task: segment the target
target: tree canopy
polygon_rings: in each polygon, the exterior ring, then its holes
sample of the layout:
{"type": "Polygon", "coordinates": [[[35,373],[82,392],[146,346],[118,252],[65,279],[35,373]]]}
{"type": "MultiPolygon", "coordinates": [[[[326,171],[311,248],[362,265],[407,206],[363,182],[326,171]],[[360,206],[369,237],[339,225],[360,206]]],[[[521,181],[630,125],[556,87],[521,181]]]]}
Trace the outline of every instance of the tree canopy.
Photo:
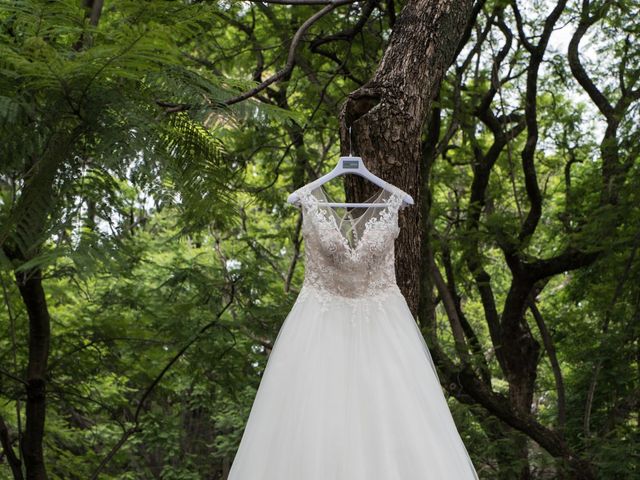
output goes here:
{"type": "MultiPolygon", "coordinates": [[[[371,83],[392,39],[406,35],[412,7],[439,1],[177,1],[23,0],[0,3],[0,439],[0,479],[226,479],[268,357],[282,322],[294,303],[304,276],[301,212],[286,203],[288,193],[333,168],[344,146],[345,121],[354,121],[359,133],[380,103],[378,92],[348,96],[371,83]]],[[[431,350],[457,425],[481,479],[638,478],[640,461],[640,197],[640,28],[636,21],[639,1],[477,1],[465,13],[465,27],[458,44],[443,46],[455,53],[441,81],[406,88],[433,93],[424,123],[407,104],[390,125],[412,119],[420,154],[368,167],[381,173],[420,166],[401,177],[418,193],[413,230],[422,240],[418,252],[409,243],[400,250],[417,258],[414,314],[431,350]]],[[[363,191],[331,181],[334,199],[363,191]]],[[[411,140],[385,127],[395,143],[411,140]]],[[[377,145],[356,137],[355,149],[377,145]]],[[[395,69],[412,62],[399,56],[395,69]]]]}

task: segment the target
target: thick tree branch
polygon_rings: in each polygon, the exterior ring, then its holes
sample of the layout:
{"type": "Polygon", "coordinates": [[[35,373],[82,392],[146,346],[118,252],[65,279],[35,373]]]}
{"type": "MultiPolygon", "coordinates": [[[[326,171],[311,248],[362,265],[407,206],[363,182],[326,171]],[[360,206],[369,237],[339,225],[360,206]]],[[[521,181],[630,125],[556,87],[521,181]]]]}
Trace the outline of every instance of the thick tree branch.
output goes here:
{"type": "Polygon", "coordinates": [[[533,282],[540,280],[556,275],[590,265],[601,255],[601,251],[584,252],[569,247],[556,256],[546,259],[542,259],[531,262],[522,262],[522,269],[533,282]]]}
{"type": "MultiPolygon", "coordinates": [[[[519,234],[519,240],[524,243],[534,234],[542,213],[542,196],[538,184],[534,158],[539,134],[537,116],[538,78],[540,66],[547,48],[551,34],[556,23],[566,5],[566,0],[560,0],[545,21],[543,30],[537,45],[533,45],[527,41],[522,30],[521,22],[517,22],[519,26],[520,39],[530,52],[530,59],[527,71],[525,102],[525,118],[527,129],[527,138],[521,154],[523,171],[525,179],[525,188],[529,199],[530,207],[519,234]]],[[[512,5],[517,13],[517,0],[513,0],[512,5]]]]}
{"type": "Polygon", "coordinates": [[[581,62],[579,52],[579,46],[581,41],[588,29],[596,23],[605,15],[608,8],[609,2],[604,2],[604,6],[593,16],[589,16],[589,0],[583,0],[580,21],[576,30],[570,41],[568,49],[568,60],[571,71],[574,77],[582,87],[602,114],[608,119],[612,117],[613,113],[613,107],[608,100],[595,84],[586,71],[581,62]]]}

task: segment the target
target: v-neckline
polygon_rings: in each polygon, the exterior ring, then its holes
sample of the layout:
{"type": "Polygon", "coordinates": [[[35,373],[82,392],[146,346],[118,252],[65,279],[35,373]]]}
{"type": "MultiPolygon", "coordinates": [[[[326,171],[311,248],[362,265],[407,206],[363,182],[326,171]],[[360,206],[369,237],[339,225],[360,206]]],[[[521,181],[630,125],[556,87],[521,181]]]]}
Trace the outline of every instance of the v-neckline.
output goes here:
{"type": "MultiPolygon", "coordinates": [[[[369,230],[369,225],[365,221],[365,226],[356,244],[352,245],[347,237],[346,238],[341,229],[341,225],[348,213],[348,210],[342,218],[336,213],[334,207],[324,205],[321,211],[327,208],[331,211],[331,222],[329,222],[335,230],[336,234],[339,236],[344,247],[351,256],[357,255],[358,251],[364,240],[369,230]],[[341,219],[339,224],[337,218],[341,219]]],[[[379,207],[382,211],[378,216],[369,218],[369,220],[379,221],[382,216],[392,203],[388,203],[398,194],[395,190],[388,190],[382,187],[380,191],[361,203],[379,204],[378,200],[386,193],[390,193],[385,206],[379,207]]],[[[309,193],[318,208],[324,203],[312,192],[316,189],[310,188],[309,193]]],[[[318,188],[328,203],[333,203],[333,199],[329,196],[323,187],[319,184],[318,188]]],[[[354,208],[364,208],[365,210],[361,215],[357,217],[356,222],[352,221],[352,230],[362,216],[363,217],[372,207],[351,207],[354,208]]],[[[329,221],[323,213],[322,217],[329,221]]],[[[347,207],[341,207],[346,209],[347,207]]]]}

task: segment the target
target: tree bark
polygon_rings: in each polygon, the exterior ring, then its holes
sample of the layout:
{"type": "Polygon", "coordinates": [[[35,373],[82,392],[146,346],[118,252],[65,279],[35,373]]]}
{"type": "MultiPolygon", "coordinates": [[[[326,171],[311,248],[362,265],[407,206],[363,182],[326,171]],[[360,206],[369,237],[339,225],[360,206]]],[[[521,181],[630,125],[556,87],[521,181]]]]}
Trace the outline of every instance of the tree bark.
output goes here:
{"type": "MultiPolygon", "coordinates": [[[[14,276],[28,316],[29,324],[28,349],[28,363],[26,375],[26,421],[25,430],[20,442],[27,480],[48,480],[44,458],[43,441],[45,426],[46,402],[46,380],[50,341],[50,317],[42,281],[42,272],[39,266],[22,270],[16,269],[14,276]]],[[[17,268],[36,257],[40,251],[49,213],[55,202],[53,186],[59,163],[58,148],[64,144],[65,137],[51,139],[52,155],[25,166],[25,184],[13,210],[13,216],[8,222],[13,221],[15,225],[11,234],[1,246],[6,256],[17,268]]]]}
{"type": "Polygon", "coordinates": [[[41,250],[50,214],[57,200],[54,189],[56,175],[67,144],[78,134],[74,131],[70,135],[60,134],[51,137],[46,155],[36,161],[25,163],[24,184],[6,225],[11,225],[8,236],[0,247],[16,269],[14,275],[29,321],[28,352],[28,362],[25,383],[26,397],[26,421],[25,430],[20,442],[27,480],[48,480],[44,458],[43,441],[45,429],[46,397],[46,380],[51,332],[50,327],[50,317],[42,281],[42,270],[36,266],[19,270],[21,266],[37,257],[41,250]]]}
{"type": "MultiPolygon", "coordinates": [[[[496,344],[505,349],[497,353],[510,385],[509,398],[497,394],[477,376],[469,364],[461,368],[451,363],[434,341],[433,286],[431,275],[426,269],[430,255],[428,216],[430,201],[427,175],[433,160],[432,156],[423,157],[421,138],[442,78],[455,56],[471,13],[471,1],[414,0],[408,2],[399,17],[382,60],[372,79],[348,96],[341,113],[341,134],[342,154],[352,153],[362,157],[372,172],[406,191],[415,198],[415,206],[402,211],[400,218],[400,232],[396,245],[396,268],[398,283],[413,314],[418,316],[433,349],[432,353],[450,393],[467,403],[479,403],[511,427],[525,433],[553,455],[567,461],[578,478],[593,478],[589,463],[576,457],[561,436],[537,423],[530,412],[540,346],[522,320],[527,306],[527,299],[538,277],[515,262],[514,280],[503,314],[499,315],[491,291],[482,292],[496,344]],[[511,343],[504,345],[503,338],[511,339],[511,343]]],[[[347,176],[345,182],[348,201],[358,201],[371,196],[376,188],[358,176],[347,176]]],[[[528,450],[526,440],[520,436],[512,455],[526,460],[528,450]]],[[[500,141],[504,142],[523,129],[525,125],[520,123],[500,141]]],[[[517,477],[524,480],[531,474],[526,464],[517,477]]],[[[484,271],[469,267],[480,276],[476,280],[482,285],[484,271]]],[[[493,162],[500,150],[488,154],[487,162],[493,162]]],[[[538,212],[534,209],[528,223],[535,224],[538,212]]],[[[483,180],[488,181],[488,170],[483,180]]]]}
{"type": "Polygon", "coordinates": [[[29,356],[27,372],[26,400],[26,426],[21,445],[28,480],[47,480],[42,443],[44,434],[46,407],[46,377],[50,340],[50,318],[45,297],[40,270],[35,269],[25,273],[16,273],[16,279],[20,293],[27,310],[29,321],[29,356]]]}
{"type": "MultiPolygon", "coordinates": [[[[27,480],[48,480],[44,457],[43,442],[45,432],[47,371],[51,333],[50,325],[51,321],[42,280],[41,268],[35,267],[15,272],[15,279],[29,318],[28,361],[26,380],[26,422],[24,434],[20,442],[27,480]]],[[[7,224],[13,226],[11,233],[0,245],[7,257],[18,267],[37,256],[43,244],[49,216],[57,199],[54,188],[58,168],[69,155],[69,146],[74,144],[83,131],[83,125],[78,125],[69,131],[53,133],[39,159],[32,158],[25,160],[24,184],[7,224]]],[[[103,0],[86,0],[82,3],[86,10],[85,17],[93,27],[97,26],[104,4],[103,0]]],[[[77,51],[90,44],[91,39],[84,32],[73,48],[77,51]]]]}
{"type": "MultiPolygon", "coordinates": [[[[396,267],[397,281],[413,314],[417,315],[420,283],[420,263],[421,223],[419,189],[421,170],[421,136],[425,121],[444,74],[453,60],[456,49],[471,12],[471,0],[414,0],[408,2],[398,17],[386,51],[372,79],[349,95],[341,113],[341,142],[343,154],[348,154],[350,143],[354,154],[362,156],[369,170],[410,194],[415,200],[415,206],[401,211],[399,222],[401,230],[396,243],[396,267]],[[349,126],[352,130],[350,140],[349,126]]],[[[355,201],[371,196],[375,190],[370,183],[356,176],[347,176],[345,182],[348,201],[355,201]]]]}

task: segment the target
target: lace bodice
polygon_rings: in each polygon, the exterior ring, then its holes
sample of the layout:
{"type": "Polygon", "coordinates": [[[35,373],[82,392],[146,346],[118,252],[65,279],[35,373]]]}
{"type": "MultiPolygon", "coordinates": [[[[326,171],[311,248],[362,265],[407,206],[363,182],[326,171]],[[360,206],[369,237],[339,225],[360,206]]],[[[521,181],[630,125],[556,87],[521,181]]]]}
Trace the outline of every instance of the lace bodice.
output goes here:
{"type": "Polygon", "coordinates": [[[380,301],[389,293],[399,294],[395,273],[395,263],[394,242],[399,233],[398,214],[404,193],[392,185],[391,190],[383,189],[365,203],[384,203],[386,206],[357,208],[362,214],[354,218],[349,211],[341,218],[332,207],[323,204],[332,201],[322,187],[313,187],[306,185],[297,191],[303,213],[302,235],[305,241],[305,257],[306,263],[303,291],[312,290],[326,300],[337,296],[347,300],[380,301]]]}

